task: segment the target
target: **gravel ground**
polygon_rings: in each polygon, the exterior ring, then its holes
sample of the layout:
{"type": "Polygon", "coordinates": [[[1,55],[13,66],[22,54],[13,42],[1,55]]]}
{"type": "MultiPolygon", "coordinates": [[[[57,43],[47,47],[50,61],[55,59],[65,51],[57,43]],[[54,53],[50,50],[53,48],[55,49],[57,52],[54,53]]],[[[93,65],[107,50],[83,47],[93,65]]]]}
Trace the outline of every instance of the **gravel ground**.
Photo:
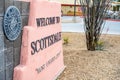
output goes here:
{"type": "Polygon", "coordinates": [[[82,33],[62,33],[62,37],[64,38],[68,37],[69,39],[69,44],[67,45],[63,45],[63,49],[64,61],[66,68],[62,74],[61,74],[57,80],[120,80],[120,35],[102,35],[100,40],[104,42],[104,50],[102,51],[87,51],[86,46],[85,39],[85,35],[82,33]]]}

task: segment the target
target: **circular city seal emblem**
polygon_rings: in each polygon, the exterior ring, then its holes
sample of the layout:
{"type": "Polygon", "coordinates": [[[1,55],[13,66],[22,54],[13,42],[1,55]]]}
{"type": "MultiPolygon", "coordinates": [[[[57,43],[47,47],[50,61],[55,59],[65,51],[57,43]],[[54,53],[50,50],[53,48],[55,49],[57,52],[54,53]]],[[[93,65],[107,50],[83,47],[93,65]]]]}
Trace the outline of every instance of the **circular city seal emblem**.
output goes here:
{"type": "Polygon", "coordinates": [[[20,12],[21,11],[17,10],[19,9],[14,6],[9,6],[11,7],[8,7],[5,13],[4,18],[4,26],[3,27],[5,34],[8,39],[12,41],[17,39],[21,32],[22,24],[22,22],[20,12]]]}

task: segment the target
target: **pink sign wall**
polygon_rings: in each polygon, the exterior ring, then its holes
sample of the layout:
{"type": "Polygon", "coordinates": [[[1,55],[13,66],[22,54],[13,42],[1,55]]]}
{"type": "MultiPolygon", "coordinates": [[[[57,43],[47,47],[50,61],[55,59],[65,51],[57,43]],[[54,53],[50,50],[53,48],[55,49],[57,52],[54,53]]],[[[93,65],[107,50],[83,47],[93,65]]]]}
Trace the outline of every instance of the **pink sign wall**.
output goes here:
{"type": "Polygon", "coordinates": [[[64,69],[65,68],[63,60],[63,53],[61,35],[61,23],[60,19],[61,13],[61,4],[54,2],[42,1],[34,0],[36,1],[32,1],[30,5],[30,10],[29,25],[24,27],[23,32],[22,41],[21,52],[21,56],[20,63],[14,70],[14,80],[55,80],[55,79],[64,69]]]}

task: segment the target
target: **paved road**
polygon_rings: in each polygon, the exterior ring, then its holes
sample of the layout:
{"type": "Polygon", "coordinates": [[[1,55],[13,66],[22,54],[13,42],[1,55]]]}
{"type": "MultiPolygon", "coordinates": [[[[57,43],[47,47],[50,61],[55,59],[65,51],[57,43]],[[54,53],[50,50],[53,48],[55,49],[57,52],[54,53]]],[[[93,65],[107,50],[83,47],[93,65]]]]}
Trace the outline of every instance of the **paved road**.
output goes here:
{"type": "MultiPolygon", "coordinates": [[[[75,19],[71,16],[63,16],[62,19],[62,32],[84,32],[84,28],[83,25],[84,27],[83,18],[78,17],[77,16],[75,20],[77,21],[75,23],[73,19],[75,19]]],[[[103,30],[103,33],[106,34],[106,33],[109,34],[116,34],[120,35],[120,21],[113,21],[107,20],[105,26],[103,30]],[[108,33],[107,31],[108,29],[108,33]]]]}

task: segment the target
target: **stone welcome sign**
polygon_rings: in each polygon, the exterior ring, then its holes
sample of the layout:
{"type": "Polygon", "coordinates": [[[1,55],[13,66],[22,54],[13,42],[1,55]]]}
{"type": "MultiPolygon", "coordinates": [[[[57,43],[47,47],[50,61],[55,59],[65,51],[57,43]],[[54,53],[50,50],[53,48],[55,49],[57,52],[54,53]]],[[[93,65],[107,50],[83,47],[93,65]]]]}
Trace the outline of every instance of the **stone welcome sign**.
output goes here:
{"type": "Polygon", "coordinates": [[[23,32],[22,42],[21,51],[21,56],[20,63],[14,70],[14,80],[53,80],[63,71],[65,67],[63,61],[63,52],[62,48],[61,31],[61,23],[60,19],[61,13],[61,6],[59,3],[53,2],[43,1],[35,0],[30,3],[30,10],[29,25],[24,27],[23,32]]]}

